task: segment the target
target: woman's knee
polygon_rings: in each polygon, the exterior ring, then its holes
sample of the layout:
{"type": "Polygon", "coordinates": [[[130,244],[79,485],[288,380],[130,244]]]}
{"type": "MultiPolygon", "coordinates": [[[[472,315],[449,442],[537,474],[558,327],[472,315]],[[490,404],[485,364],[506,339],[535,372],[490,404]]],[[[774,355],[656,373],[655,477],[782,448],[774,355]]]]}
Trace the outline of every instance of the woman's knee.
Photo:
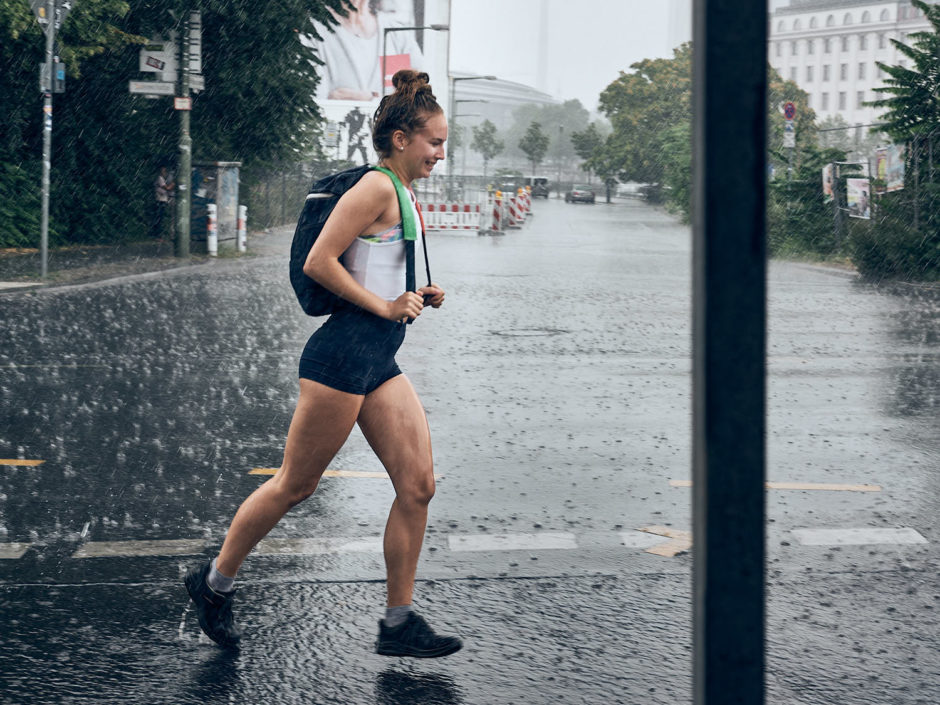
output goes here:
{"type": "Polygon", "coordinates": [[[406,483],[398,490],[397,495],[399,500],[407,504],[422,507],[426,507],[434,496],[435,492],[435,484],[432,472],[429,472],[406,483]]]}
{"type": "Polygon", "coordinates": [[[319,478],[306,480],[300,482],[287,480],[284,476],[276,479],[275,490],[281,498],[282,502],[289,507],[293,507],[302,502],[314,493],[318,485],[319,478]]]}

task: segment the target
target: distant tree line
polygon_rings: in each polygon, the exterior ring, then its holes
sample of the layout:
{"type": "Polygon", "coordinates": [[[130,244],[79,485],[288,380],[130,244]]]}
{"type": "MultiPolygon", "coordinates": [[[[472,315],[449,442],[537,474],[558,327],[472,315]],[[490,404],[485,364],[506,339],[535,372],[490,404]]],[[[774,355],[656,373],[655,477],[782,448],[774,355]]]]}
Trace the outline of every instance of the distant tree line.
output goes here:
{"type": "MultiPolygon", "coordinates": [[[[862,140],[849,140],[826,132],[822,138],[806,93],[768,66],[768,243],[770,254],[789,257],[848,258],[863,274],[873,277],[892,276],[940,280],[940,157],[940,103],[940,6],[912,0],[932,24],[932,30],[909,35],[910,46],[891,40],[912,66],[906,67],[879,64],[888,77],[877,91],[884,96],[871,104],[884,110],[885,131],[895,143],[907,145],[905,189],[876,197],[871,220],[838,218],[832,204],[823,203],[822,168],[833,162],[846,162],[847,151],[860,150],[874,151],[878,137],[870,135],[862,140]],[[789,101],[796,105],[796,147],[791,150],[782,148],[785,122],[781,106],[789,101]]],[[[608,86],[600,96],[600,109],[610,121],[613,132],[603,140],[590,128],[572,137],[584,165],[602,178],[645,183],[650,200],[661,201],[688,221],[691,207],[691,94],[692,44],[686,44],[676,49],[672,58],[638,61],[608,86]]],[[[841,178],[864,175],[846,165],[841,168],[841,178]]],[[[708,178],[722,179],[723,175],[717,172],[708,178]]],[[[825,126],[839,127],[835,120],[825,126]]]]}
{"type": "MultiPolygon", "coordinates": [[[[58,53],[67,68],[66,92],[54,95],[50,238],[53,244],[113,242],[137,238],[146,232],[154,176],[161,163],[175,168],[180,122],[170,96],[151,100],[128,92],[128,81],[147,78],[138,72],[138,52],[148,39],[178,29],[194,4],[183,0],[82,0],[76,3],[57,35],[58,53]]],[[[295,162],[316,152],[320,114],[313,98],[318,80],[314,53],[299,41],[299,33],[313,33],[311,18],[330,26],[334,21],[326,7],[341,9],[344,0],[283,0],[277,3],[257,3],[246,0],[202,0],[202,63],[206,89],[193,97],[192,132],[194,160],[243,161],[242,184],[250,187],[254,175],[274,164],[295,162]]],[[[42,139],[42,102],[38,84],[39,65],[45,58],[45,38],[26,0],[0,0],[0,105],[4,105],[4,118],[0,123],[0,247],[36,247],[39,233],[42,139]]]]}

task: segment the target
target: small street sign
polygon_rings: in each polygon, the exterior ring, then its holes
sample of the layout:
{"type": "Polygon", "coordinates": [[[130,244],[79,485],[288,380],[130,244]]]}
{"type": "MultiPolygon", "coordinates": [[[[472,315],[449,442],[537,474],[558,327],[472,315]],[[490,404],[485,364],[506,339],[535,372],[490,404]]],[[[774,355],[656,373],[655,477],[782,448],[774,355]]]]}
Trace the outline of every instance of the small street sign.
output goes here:
{"type": "Polygon", "coordinates": [[[195,91],[201,91],[205,89],[205,81],[203,75],[196,74],[192,74],[189,78],[189,84],[191,89],[195,91]]]}
{"type": "Polygon", "coordinates": [[[135,81],[131,80],[129,83],[129,91],[136,94],[159,95],[175,95],[175,84],[169,82],[147,81],[135,81]]]}
{"type": "Polygon", "coordinates": [[[795,116],[796,112],[796,105],[792,102],[786,102],[784,106],[784,114],[787,120],[793,120],[795,116]]]}
{"type": "Polygon", "coordinates": [[[188,71],[192,74],[202,74],[201,45],[201,12],[195,11],[190,14],[188,44],[189,64],[188,71]]]}
{"type": "MultiPolygon", "coordinates": [[[[72,8],[72,0],[55,0],[54,8],[55,16],[54,26],[56,31],[58,31],[72,8]]],[[[41,26],[47,28],[49,24],[47,14],[47,2],[44,0],[30,0],[30,4],[41,26]]]]}
{"type": "Polygon", "coordinates": [[[159,74],[158,79],[167,82],[175,82],[177,78],[177,69],[178,63],[176,55],[176,45],[171,41],[164,41],[160,39],[153,39],[139,51],[139,71],[159,74]]]}
{"type": "Polygon", "coordinates": [[[174,97],[174,110],[191,110],[192,103],[192,99],[189,97],[174,97]]]}

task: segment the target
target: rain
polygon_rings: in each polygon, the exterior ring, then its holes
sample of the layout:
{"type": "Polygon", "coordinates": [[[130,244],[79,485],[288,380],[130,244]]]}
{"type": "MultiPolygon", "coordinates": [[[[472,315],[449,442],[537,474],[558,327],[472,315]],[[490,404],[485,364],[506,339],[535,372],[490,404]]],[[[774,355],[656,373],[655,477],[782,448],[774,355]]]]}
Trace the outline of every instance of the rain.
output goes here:
{"type": "MultiPolygon", "coordinates": [[[[421,398],[431,432],[436,486],[418,567],[415,604],[442,631],[461,635],[464,649],[443,659],[389,658],[374,654],[374,637],[386,597],[382,538],[395,491],[363,433],[355,427],[313,495],[291,510],[258,545],[238,574],[236,617],[245,634],[239,650],[221,649],[202,633],[181,579],[188,568],[216,556],[240,503],[278,469],[298,396],[298,360],[306,340],[326,319],[304,315],[288,279],[289,246],[311,182],[360,158],[347,101],[319,98],[282,123],[317,132],[308,153],[300,132],[276,145],[262,139],[270,105],[226,115],[211,112],[222,42],[204,38],[206,91],[193,93],[193,217],[185,254],[173,201],[154,235],[152,166],[166,161],[178,182],[178,123],[170,95],[149,99],[126,90],[143,45],[113,46],[99,59],[74,53],[77,20],[96,19],[154,40],[161,23],[181,20],[130,1],[122,14],[78,2],[61,30],[67,74],[60,133],[88,165],[69,163],[67,142],[55,142],[47,277],[40,276],[40,155],[1,156],[3,199],[28,182],[24,217],[3,206],[0,263],[0,702],[297,703],[693,703],[693,396],[693,241],[688,190],[691,74],[674,97],[651,96],[661,121],[656,164],[645,160],[618,101],[637,87],[631,76],[680,77],[692,64],[690,1],[642,14],[659,45],[647,55],[625,55],[592,97],[579,96],[552,59],[545,77],[523,60],[544,51],[536,45],[503,73],[498,57],[458,53],[492,2],[414,0],[387,4],[381,12],[432,26],[451,18],[448,30],[423,30],[421,53],[458,143],[415,189],[426,223],[429,266],[448,296],[441,309],[424,308],[395,358],[421,398]],[[111,138],[132,146],[132,160],[105,171],[129,181],[119,195],[137,211],[117,212],[115,195],[65,181],[117,156],[92,153],[68,111],[98,101],[145,116],[131,134],[111,138]],[[103,86],[103,76],[83,79],[76,66],[126,59],[118,94],[69,95],[103,86]],[[488,158],[478,128],[490,119],[504,148],[488,158]],[[532,100],[512,110],[498,100],[509,89],[532,100]],[[547,140],[522,148],[534,122],[547,140]],[[224,180],[236,181],[238,199],[226,204],[224,180]],[[532,197],[538,176],[547,183],[547,198],[532,197]],[[576,188],[591,190],[592,202],[569,198],[576,188]],[[427,207],[455,202],[467,215],[427,207]],[[210,225],[206,203],[217,207],[217,232],[210,225]],[[212,137],[207,116],[225,123],[212,137]],[[238,205],[249,213],[243,238],[238,205]],[[582,156],[577,135],[595,151],[582,156]]],[[[814,86],[790,81],[788,63],[767,80],[780,105],[768,114],[769,140],[782,140],[790,125],[782,104],[795,97],[797,157],[769,143],[766,422],[766,703],[934,703],[940,699],[937,580],[940,501],[940,315],[932,134],[910,146],[903,188],[890,191],[877,170],[878,151],[903,140],[890,131],[840,135],[839,121],[807,118],[814,86]],[[864,173],[875,212],[867,219],[848,187],[864,173]],[[843,169],[830,202],[824,192],[823,167],[857,165],[871,158],[871,167],[843,169]]],[[[0,0],[9,23],[4,36],[32,36],[29,101],[22,97],[25,142],[42,149],[35,62],[43,58],[33,10],[0,0]]],[[[238,39],[248,30],[236,11],[203,4],[202,30],[238,39]]],[[[771,2],[767,70],[775,72],[776,19],[792,24],[805,2],[771,2]]],[[[560,32],[561,2],[545,2],[545,36],[560,32]]],[[[328,22],[330,2],[316,2],[311,21],[328,22]]],[[[317,44],[286,37],[300,57],[317,44]]]]}

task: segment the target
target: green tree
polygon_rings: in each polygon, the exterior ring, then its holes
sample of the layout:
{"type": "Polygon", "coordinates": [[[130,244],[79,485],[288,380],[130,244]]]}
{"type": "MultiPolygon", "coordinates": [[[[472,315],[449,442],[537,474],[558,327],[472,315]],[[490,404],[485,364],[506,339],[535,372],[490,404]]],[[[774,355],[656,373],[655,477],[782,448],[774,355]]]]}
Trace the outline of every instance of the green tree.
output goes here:
{"type": "Polygon", "coordinates": [[[606,202],[611,203],[611,193],[617,182],[617,176],[620,166],[620,155],[610,135],[605,140],[596,145],[590,157],[585,163],[588,169],[594,172],[604,184],[606,189],[606,202]]]}
{"type": "MultiPolygon", "coordinates": [[[[157,4],[147,0],[84,0],[77,2],[58,34],[59,51],[68,67],[67,92],[54,96],[55,120],[53,133],[51,227],[54,242],[115,241],[140,236],[146,231],[153,175],[159,163],[175,161],[180,122],[169,98],[151,100],[127,93],[128,80],[143,78],[138,71],[139,44],[180,27],[179,18],[187,16],[191,3],[181,0],[157,4]]],[[[312,152],[321,115],[314,100],[319,59],[299,41],[300,33],[312,33],[311,17],[329,26],[335,23],[326,7],[341,8],[344,0],[286,0],[275,5],[251,3],[247,0],[204,0],[201,4],[203,31],[203,72],[206,90],[194,96],[192,118],[194,159],[242,160],[243,193],[260,167],[304,158],[312,152]]],[[[0,162],[19,166],[0,172],[0,193],[8,193],[24,180],[39,182],[42,135],[42,120],[36,76],[44,54],[44,37],[26,1],[0,0],[0,54],[5,68],[0,74],[0,100],[6,115],[0,123],[0,162]]],[[[22,212],[17,219],[0,218],[0,246],[21,242],[34,228],[22,212]]],[[[30,243],[38,242],[38,230],[30,243]]]]}
{"type": "Polygon", "coordinates": [[[504,148],[504,142],[498,138],[496,126],[492,122],[487,119],[480,124],[473,127],[473,137],[471,148],[480,154],[483,160],[483,178],[485,184],[486,182],[487,166],[490,160],[502,152],[504,148]]]}
{"type": "Polygon", "coordinates": [[[891,40],[897,49],[914,64],[910,68],[876,63],[888,76],[883,82],[883,86],[875,88],[875,92],[887,96],[868,104],[885,110],[882,118],[887,124],[884,129],[894,139],[902,142],[918,135],[935,130],[940,126],[940,27],[940,6],[929,4],[920,0],[912,0],[912,4],[922,12],[933,27],[932,31],[912,33],[909,37],[913,42],[910,46],[896,40],[891,40]]]}
{"type": "Polygon", "coordinates": [[[520,148],[532,165],[532,174],[536,172],[539,164],[543,161],[549,145],[549,138],[542,130],[540,123],[534,121],[530,123],[525,134],[518,144],[520,148]]]}
{"type": "Polygon", "coordinates": [[[544,129],[545,133],[549,140],[549,144],[545,154],[557,163],[570,164],[576,157],[569,135],[584,129],[589,121],[589,113],[578,100],[568,100],[561,104],[552,105],[524,104],[513,110],[513,123],[504,127],[503,134],[507,145],[506,156],[511,159],[522,159],[527,158],[518,145],[533,121],[543,126],[552,126],[552,129],[544,129]]]}
{"type": "Polygon", "coordinates": [[[691,121],[691,68],[692,50],[690,42],[675,49],[672,59],[646,59],[632,64],[630,73],[622,72],[600,95],[600,109],[610,120],[614,130],[608,148],[619,160],[619,176],[623,180],[660,184],[664,177],[663,154],[665,131],[669,126],[691,121]]]}
{"type": "Polygon", "coordinates": [[[597,127],[596,123],[591,121],[583,131],[571,133],[570,140],[575,152],[584,162],[582,166],[590,176],[592,170],[587,163],[594,155],[595,151],[602,145],[604,139],[597,127]]]}

